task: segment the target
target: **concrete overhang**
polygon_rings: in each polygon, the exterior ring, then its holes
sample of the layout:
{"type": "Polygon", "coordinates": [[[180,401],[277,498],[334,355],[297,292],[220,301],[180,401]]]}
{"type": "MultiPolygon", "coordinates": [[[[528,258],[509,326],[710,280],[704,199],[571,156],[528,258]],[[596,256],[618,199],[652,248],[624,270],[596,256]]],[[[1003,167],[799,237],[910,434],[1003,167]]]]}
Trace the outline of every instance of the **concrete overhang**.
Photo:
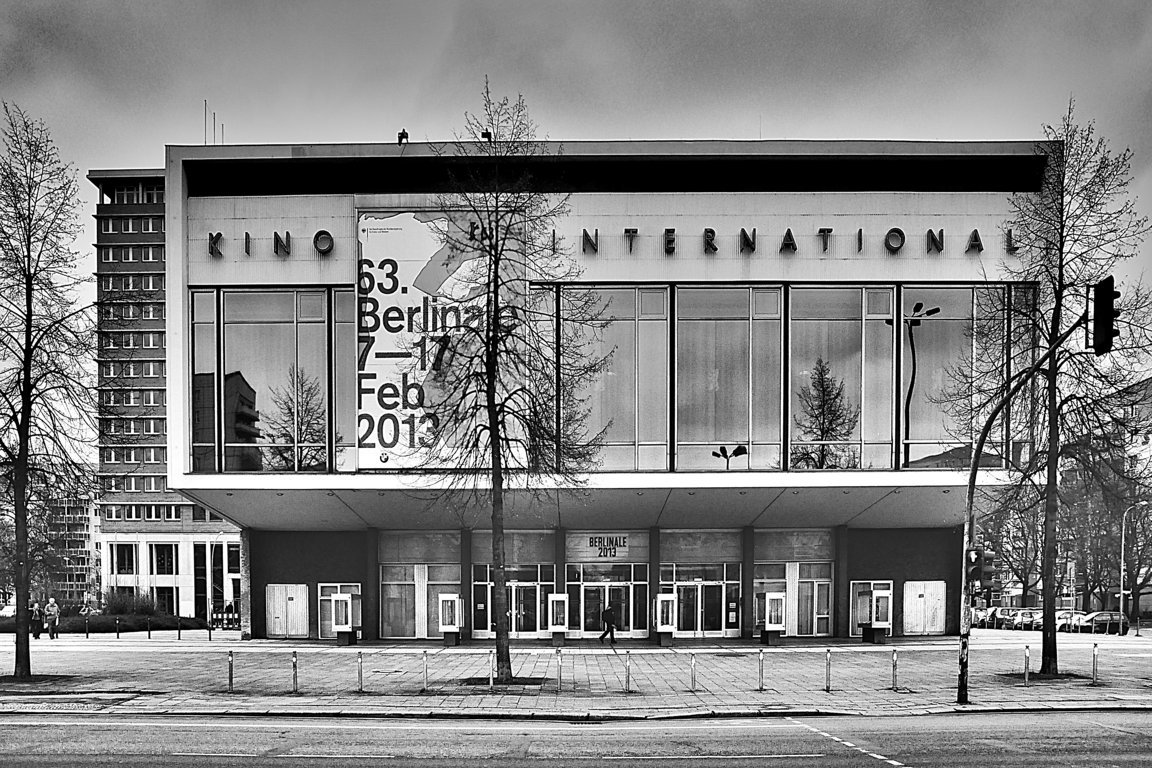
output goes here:
{"type": "MultiPolygon", "coordinates": [[[[596,474],[578,488],[509,489],[504,524],[509,529],[641,529],[656,526],[663,528],[804,528],[821,527],[900,528],[949,527],[964,523],[966,472],[930,471],[909,472],[843,473],[658,473],[596,474]]],[[[355,475],[198,475],[180,492],[243,527],[271,530],[355,530],[369,528],[400,530],[486,529],[491,527],[485,487],[449,489],[449,484],[425,477],[359,474],[355,475]]],[[[981,486],[1005,484],[1005,473],[984,471],[979,478],[981,486]]]]}

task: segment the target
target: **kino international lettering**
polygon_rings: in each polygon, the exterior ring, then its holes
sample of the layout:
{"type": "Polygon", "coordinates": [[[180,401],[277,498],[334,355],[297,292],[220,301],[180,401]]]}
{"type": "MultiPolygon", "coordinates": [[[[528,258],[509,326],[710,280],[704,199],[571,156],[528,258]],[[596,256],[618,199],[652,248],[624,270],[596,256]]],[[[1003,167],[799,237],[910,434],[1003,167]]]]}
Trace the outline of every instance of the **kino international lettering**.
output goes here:
{"type": "MultiPolygon", "coordinates": [[[[887,251],[894,256],[906,246],[907,236],[901,228],[892,227],[883,234],[881,241],[887,251]]],[[[682,239],[694,239],[693,236],[679,234],[675,228],[666,228],[657,234],[662,241],[664,254],[674,255],[682,239]]],[[[930,228],[925,231],[925,253],[943,253],[945,243],[945,230],[941,228],[934,230],[930,228]]],[[[719,250],[716,229],[705,226],[699,236],[701,252],[706,255],[717,254],[719,250]]],[[[746,255],[757,251],[757,229],[740,228],[738,236],[739,251],[746,255]]],[[[599,230],[581,229],[581,253],[594,254],[599,253],[599,230]]],[[[791,228],[786,228],[779,243],[779,253],[799,253],[800,246],[791,228]]],[[[975,228],[967,236],[964,252],[982,252],[984,247],[979,230],[975,228]]],[[[822,252],[827,253],[830,238],[834,232],[833,227],[820,227],[813,233],[822,252]]],[[[622,232],[628,247],[628,253],[633,253],[635,239],[640,236],[639,228],[625,227],[622,232]]],[[[855,232],[856,253],[864,250],[865,236],[864,228],[858,228],[855,232]]],[[[1013,241],[1012,229],[1005,231],[1005,249],[1010,253],[1017,251],[1013,241]]]]}

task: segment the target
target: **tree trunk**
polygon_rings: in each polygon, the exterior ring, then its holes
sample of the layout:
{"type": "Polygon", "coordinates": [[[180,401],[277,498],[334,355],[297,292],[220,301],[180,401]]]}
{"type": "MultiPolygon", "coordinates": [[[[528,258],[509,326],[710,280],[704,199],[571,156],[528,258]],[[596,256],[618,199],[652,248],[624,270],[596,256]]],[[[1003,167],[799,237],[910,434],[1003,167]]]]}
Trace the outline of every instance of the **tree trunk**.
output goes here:
{"type": "MultiPolygon", "coordinates": [[[[13,474],[14,513],[15,518],[16,600],[15,649],[14,678],[31,678],[29,631],[31,619],[29,609],[31,567],[28,542],[28,520],[29,444],[32,409],[32,345],[33,323],[33,283],[30,273],[24,276],[24,339],[20,401],[20,414],[16,425],[17,429],[18,448],[13,474]]],[[[29,241],[27,248],[29,267],[32,249],[29,241]]]]}
{"type": "MultiPolygon", "coordinates": [[[[1060,445],[1058,372],[1060,364],[1059,353],[1055,353],[1048,366],[1046,398],[1048,427],[1046,479],[1044,499],[1044,537],[1041,570],[1042,592],[1042,659],[1040,673],[1055,675],[1059,672],[1055,615],[1055,596],[1056,526],[1059,507],[1057,488],[1059,476],[1059,451],[1060,445]]],[[[1060,305],[1058,301],[1053,316],[1053,328],[1060,329],[1060,305]]]]}

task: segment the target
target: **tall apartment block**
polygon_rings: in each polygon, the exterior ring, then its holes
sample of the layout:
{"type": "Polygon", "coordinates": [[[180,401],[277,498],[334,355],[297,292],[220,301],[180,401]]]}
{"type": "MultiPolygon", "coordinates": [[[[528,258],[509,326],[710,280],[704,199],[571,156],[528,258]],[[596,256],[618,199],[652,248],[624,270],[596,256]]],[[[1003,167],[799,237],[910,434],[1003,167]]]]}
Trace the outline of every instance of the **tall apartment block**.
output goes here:
{"type": "Polygon", "coordinates": [[[104,588],[119,592],[151,596],[159,611],[221,622],[239,615],[240,579],[240,537],[237,527],[167,488],[165,330],[165,198],[163,170],[92,170],[87,177],[100,190],[96,208],[97,293],[100,344],[97,357],[101,411],[99,473],[102,492],[98,503],[102,526],[98,538],[104,588]]]}

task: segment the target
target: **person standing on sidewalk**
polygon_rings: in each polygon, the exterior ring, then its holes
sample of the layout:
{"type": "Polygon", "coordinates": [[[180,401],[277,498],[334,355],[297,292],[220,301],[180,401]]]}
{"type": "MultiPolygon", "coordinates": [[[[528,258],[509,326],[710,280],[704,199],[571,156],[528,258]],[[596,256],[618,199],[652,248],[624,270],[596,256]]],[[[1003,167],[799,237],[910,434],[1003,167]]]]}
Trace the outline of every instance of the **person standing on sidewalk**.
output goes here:
{"type": "Polygon", "coordinates": [[[54,597],[50,597],[49,601],[44,610],[45,622],[50,639],[55,639],[58,635],[58,625],[60,614],[60,609],[54,597]]]}
{"type": "Polygon", "coordinates": [[[599,639],[603,645],[605,635],[610,636],[610,641],[613,646],[616,643],[614,633],[616,622],[615,613],[610,603],[602,613],[602,620],[605,628],[599,639]]]}
{"type": "Polygon", "coordinates": [[[30,630],[34,639],[39,639],[43,627],[44,617],[43,612],[38,601],[33,601],[30,611],[30,630]]]}

